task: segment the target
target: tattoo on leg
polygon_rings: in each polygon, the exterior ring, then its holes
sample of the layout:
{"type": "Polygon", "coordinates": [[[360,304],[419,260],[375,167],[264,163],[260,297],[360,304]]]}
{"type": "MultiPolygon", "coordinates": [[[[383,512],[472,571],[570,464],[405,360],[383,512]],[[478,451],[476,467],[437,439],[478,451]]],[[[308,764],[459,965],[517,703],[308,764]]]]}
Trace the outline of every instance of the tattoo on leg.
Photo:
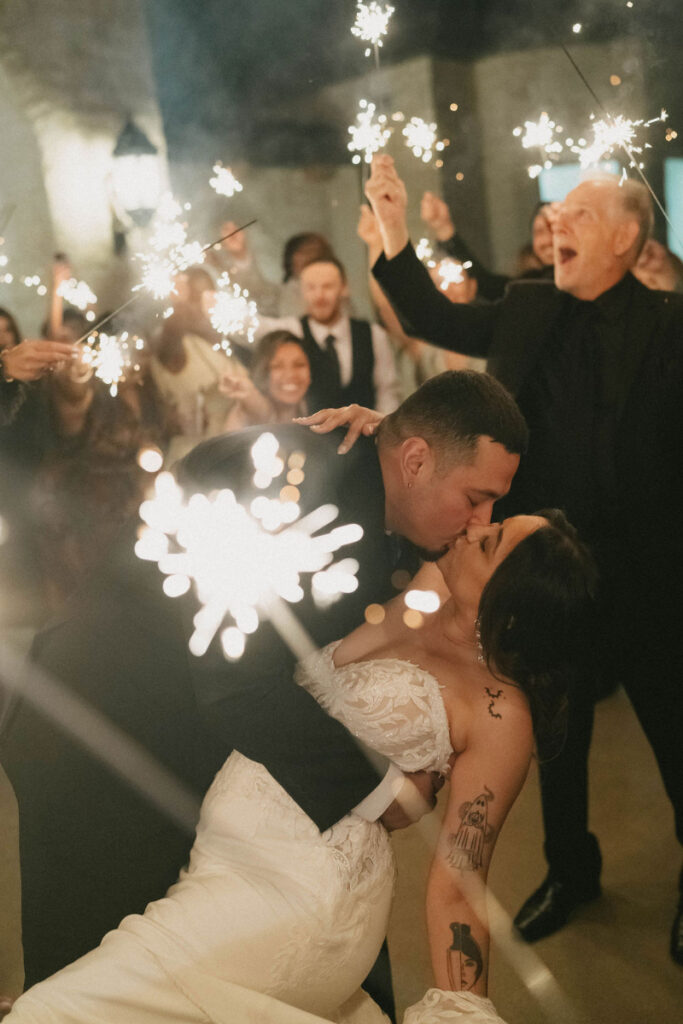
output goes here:
{"type": "Polygon", "coordinates": [[[494,710],[496,700],[500,698],[505,699],[502,688],[494,693],[487,687],[485,687],[485,691],[490,699],[488,707],[488,712],[491,717],[502,719],[502,714],[498,713],[494,710]]]}
{"type": "Polygon", "coordinates": [[[478,870],[482,864],[484,844],[491,841],[495,831],[494,827],[488,824],[488,803],[495,797],[486,785],[484,791],[473,800],[463,803],[458,811],[462,821],[457,833],[449,835],[447,841],[448,846],[447,861],[451,866],[465,870],[478,870]]]}
{"type": "Polygon", "coordinates": [[[447,970],[451,991],[467,991],[471,990],[481,975],[483,967],[483,960],[481,950],[477,942],[473,939],[469,924],[453,922],[449,925],[453,933],[453,940],[451,945],[447,950],[447,970]]]}

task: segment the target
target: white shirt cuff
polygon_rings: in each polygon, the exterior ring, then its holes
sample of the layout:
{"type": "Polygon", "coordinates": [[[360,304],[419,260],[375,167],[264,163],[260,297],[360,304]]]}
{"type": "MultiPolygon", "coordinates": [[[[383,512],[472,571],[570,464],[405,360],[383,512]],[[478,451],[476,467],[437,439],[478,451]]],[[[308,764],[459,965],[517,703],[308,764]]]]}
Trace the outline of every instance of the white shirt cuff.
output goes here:
{"type": "Polygon", "coordinates": [[[372,791],[352,811],[365,820],[371,822],[378,820],[396,798],[403,786],[405,775],[396,765],[390,764],[388,771],[376,788],[372,791]]]}

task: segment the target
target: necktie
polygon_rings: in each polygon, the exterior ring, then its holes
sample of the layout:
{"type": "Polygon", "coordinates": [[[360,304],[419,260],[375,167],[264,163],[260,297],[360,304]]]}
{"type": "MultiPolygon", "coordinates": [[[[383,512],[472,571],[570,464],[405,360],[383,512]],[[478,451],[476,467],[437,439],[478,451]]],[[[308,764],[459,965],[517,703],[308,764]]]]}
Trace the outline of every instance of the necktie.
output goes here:
{"type": "Polygon", "coordinates": [[[325,339],[324,344],[328,359],[328,363],[329,385],[336,391],[341,390],[341,376],[339,360],[335,345],[335,335],[329,334],[325,339]]]}

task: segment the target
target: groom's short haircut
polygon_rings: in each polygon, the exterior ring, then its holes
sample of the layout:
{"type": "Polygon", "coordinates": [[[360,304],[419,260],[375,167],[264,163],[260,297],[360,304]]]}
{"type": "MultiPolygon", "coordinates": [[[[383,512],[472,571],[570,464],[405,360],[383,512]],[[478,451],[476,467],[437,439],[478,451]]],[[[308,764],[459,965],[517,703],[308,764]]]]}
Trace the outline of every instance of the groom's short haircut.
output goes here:
{"type": "Polygon", "coordinates": [[[479,437],[487,436],[504,446],[510,453],[522,455],[526,450],[528,443],[528,427],[516,403],[504,386],[489,374],[472,371],[446,371],[428,380],[381,422],[377,434],[380,447],[393,447],[409,437],[420,437],[427,441],[435,452],[441,468],[446,469],[455,464],[469,463],[475,459],[479,437]]]}

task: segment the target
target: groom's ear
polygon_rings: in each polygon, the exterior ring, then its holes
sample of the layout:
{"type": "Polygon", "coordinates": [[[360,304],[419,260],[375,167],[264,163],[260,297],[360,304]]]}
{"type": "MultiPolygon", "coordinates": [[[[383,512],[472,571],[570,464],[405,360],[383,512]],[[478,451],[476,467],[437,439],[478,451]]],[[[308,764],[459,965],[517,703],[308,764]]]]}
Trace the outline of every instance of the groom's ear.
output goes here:
{"type": "Polygon", "coordinates": [[[432,476],[434,465],[434,458],[432,450],[427,441],[418,436],[405,439],[401,444],[399,461],[402,482],[407,488],[424,482],[432,476]]]}

